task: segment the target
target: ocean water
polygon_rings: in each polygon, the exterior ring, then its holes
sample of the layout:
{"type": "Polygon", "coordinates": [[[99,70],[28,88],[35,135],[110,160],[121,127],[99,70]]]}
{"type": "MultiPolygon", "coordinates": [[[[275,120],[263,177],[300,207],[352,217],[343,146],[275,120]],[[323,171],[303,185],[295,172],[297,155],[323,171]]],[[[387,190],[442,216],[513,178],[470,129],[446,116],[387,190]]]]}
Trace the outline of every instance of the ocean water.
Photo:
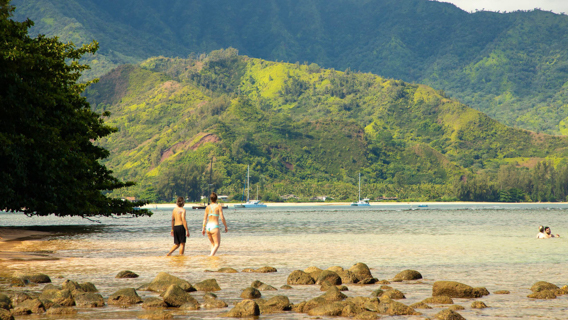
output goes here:
{"type": "MultiPolygon", "coordinates": [[[[203,211],[188,210],[188,223],[191,235],[187,243],[185,256],[164,257],[173,243],[169,234],[171,209],[154,210],[154,216],[147,218],[100,219],[98,224],[79,218],[29,218],[19,214],[0,213],[0,226],[29,226],[57,233],[45,241],[24,241],[18,250],[43,253],[58,260],[24,261],[0,261],[0,273],[41,272],[48,274],[57,285],[67,279],[93,282],[105,298],[122,287],[137,287],[152,280],[160,272],[167,272],[194,283],[214,277],[223,289],[216,294],[230,305],[239,301],[240,292],[256,279],[278,288],[285,284],[289,272],[315,266],[324,269],[333,266],[348,268],[358,262],[366,263],[375,277],[387,281],[404,269],[418,270],[425,279],[419,283],[390,283],[393,287],[405,293],[407,299],[399,301],[409,305],[431,296],[433,282],[440,280],[458,281],[475,287],[482,286],[490,291],[509,290],[509,295],[492,294],[479,299],[490,307],[485,309],[470,309],[472,299],[454,299],[455,303],[466,307],[460,313],[467,319],[568,319],[568,295],[552,300],[533,300],[526,297],[535,281],[548,281],[560,286],[568,284],[568,205],[561,204],[485,205],[460,205],[430,204],[427,208],[398,204],[365,208],[353,208],[345,206],[315,207],[271,207],[264,209],[225,209],[229,232],[222,234],[221,246],[216,257],[208,257],[209,241],[200,233],[203,211]],[[263,274],[247,273],[225,274],[204,272],[230,266],[238,270],[270,266],[277,268],[277,273],[263,274]],[[547,225],[563,237],[555,239],[536,239],[538,225],[547,225]],[[120,270],[132,270],[141,276],[136,279],[114,279],[120,270]]],[[[107,306],[99,309],[81,309],[76,319],[135,319],[144,312],[139,305],[127,309],[107,306]]],[[[294,286],[293,290],[263,291],[263,298],[286,294],[294,304],[323,294],[317,286],[294,286]]],[[[226,310],[173,311],[177,319],[216,318],[226,310]]],[[[348,285],[347,296],[367,296],[381,285],[348,285]]],[[[306,314],[285,313],[270,315],[260,315],[260,319],[313,319],[306,314]]],[[[381,317],[385,319],[423,319],[443,310],[442,305],[430,310],[418,310],[423,316],[381,317]]],[[[143,298],[158,295],[150,292],[138,291],[143,298]]],[[[200,302],[204,293],[192,293],[200,302]]],[[[48,319],[47,315],[33,318],[48,319]]]]}

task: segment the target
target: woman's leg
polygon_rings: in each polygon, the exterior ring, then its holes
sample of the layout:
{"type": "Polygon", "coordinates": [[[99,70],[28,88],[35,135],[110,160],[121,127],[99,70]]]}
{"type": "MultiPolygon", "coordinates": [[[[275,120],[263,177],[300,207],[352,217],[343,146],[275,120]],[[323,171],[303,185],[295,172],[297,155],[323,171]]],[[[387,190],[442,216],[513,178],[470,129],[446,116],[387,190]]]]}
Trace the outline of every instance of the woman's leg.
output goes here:
{"type": "Polygon", "coordinates": [[[208,235],[212,244],[211,252],[210,256],[214,256],[216,253],[220,245],[221,239],[220,230],[221,229],[217,228],[213,230],[215,231],[209,232],[208,231],[208,235]]]}
{"type": "Polygon", "coordinates": [[[169,256],[180,246],[175,244],[174,245],[171,249],[167,255],[168,256],[169,256]]]}

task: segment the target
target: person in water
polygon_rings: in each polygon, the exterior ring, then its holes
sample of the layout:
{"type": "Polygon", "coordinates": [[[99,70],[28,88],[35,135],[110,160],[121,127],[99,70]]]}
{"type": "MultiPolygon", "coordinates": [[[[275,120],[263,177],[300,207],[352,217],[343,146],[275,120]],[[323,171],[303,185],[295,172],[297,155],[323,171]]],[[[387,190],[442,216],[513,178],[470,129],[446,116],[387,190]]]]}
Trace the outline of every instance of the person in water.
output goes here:
{"type": "Polygon", "coordinates": [[[210,194],[211,204],[206,207],[203,222],[202,234],[205,235],[206,231],[209,240],[211,244],[211,251],[210,256],[214,256],[219,248],[221,240],[221,232],[219,222],[219,218],[221,219],[224,225],[225,232],[228,232],[228,228],[223,212],[222,205],[217,203],[217,194],[214,192],[210,194]]]}
{"type": "Polygon", "coordinates": [[[546,226],[547,227],[539,226],[539,233],[537,234],[537,238],[541,239],[557,237],[561,237],[557,234],[552,234],[551,231],[550,227],[546,226]]]}
{"type": "Polygon", "coordinates": [[[174,238],[174,245],[167,255],[169,256],[177,249],[181,246],[180,255],[183,255],[185,250],[186,238],[190,236],[186,220],[186,210],[182,207],[184,207],[185,202],[183,197],[178,197],[176,203],[177,207],[173,209],[172,216],[171,224],[172,224],[171,234],[174,238]]]}

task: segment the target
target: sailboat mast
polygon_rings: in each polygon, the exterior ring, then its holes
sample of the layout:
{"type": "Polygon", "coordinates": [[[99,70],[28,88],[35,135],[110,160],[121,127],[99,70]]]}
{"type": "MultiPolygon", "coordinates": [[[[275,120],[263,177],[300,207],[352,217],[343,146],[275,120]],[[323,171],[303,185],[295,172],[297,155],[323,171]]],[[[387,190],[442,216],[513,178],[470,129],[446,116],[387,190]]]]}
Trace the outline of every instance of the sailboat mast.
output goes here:
{"type": "Polygon", "coordinates": [[[360,202],[361,198],[360,196],[361,190],[361,175],[359,172],[359,194],[358,198],[360,199],[358,199],[360,202]]]}
{"type": "Polygon", "coordinates": [[[249,164],[247,167],[247,202],[249,201],[250,187],[250,178],[249,174],[250,166],[249,164]]]}

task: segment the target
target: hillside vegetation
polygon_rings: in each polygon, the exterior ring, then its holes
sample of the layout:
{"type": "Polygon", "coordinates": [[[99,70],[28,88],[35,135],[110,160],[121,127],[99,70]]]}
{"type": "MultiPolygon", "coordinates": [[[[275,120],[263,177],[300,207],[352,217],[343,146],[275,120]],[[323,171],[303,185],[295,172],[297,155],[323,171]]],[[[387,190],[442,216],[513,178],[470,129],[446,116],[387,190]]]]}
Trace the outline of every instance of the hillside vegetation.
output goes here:
{"type": "Polygon", "coordinates": [[[99,53],[85,61],[93,67],[92,72],[84,74],[88,78],[99,76],[124,63],[138,63],[152,56],[185,57],[227,47],[237,48],[241,54],[276,61],[316,63],[327,68],[359,70],[409,82],[429,85],[507,125],[552,134],[568,133],[568,24],[568,16],[541,11],[503,13],[483,12],[467,13],[451,4],[425,0],[352,0],[338,1],[316,0],[224,0],[212,1],[180,0],[161,1],[95,0],[13,0],[12,4],[17,6],[16,17],[21,20],[29,17],[37,23],[32,32],[59,36],[62,40],[82,44],[97,40],[102,45],[99,53]]]}
{"type": "MultiPolygon", "coordinates": [[[[364,196],[428,200],[433,199],[499,200],[508,197],[509,189],[518,188],[514,196],[522,200],[544,199],[555,200],[566,198],[565,184],[535,197],[532,187],[537,182],[546,182],[550,175],[566,166],[568,139],[508,127],[430,87],[384,78],[368,73],[343,72],[321,68],[315,64],[291,64],[239,56],[235,48],[213,52],[194,59],[155,57],[136,65],[120,66],[87,89],[86,96],[96,112],[110,111],[109,124],[119,128],[117,132],[98,141],[112,153],[107,163],[118,177],[139,182],[135,188],[127,191],[122,195],[134,195],[154,201],[169,200],[177,194],[197,199],[207,188],[209,166],[212,160],[214,189],[241,199],[247,164],[251,166],[252,194],[258,187],[264,199],[278,200],[281,195],[292,194],[305,198],[324,194],[340,200],[355,199],[357,173],[363,173],[364,196]],[[547,168],[545,172],[535,171],[543,165],[547,168]]],[[[559,174],[555,179],[562,185],[564,179],[559,174]]]]}

